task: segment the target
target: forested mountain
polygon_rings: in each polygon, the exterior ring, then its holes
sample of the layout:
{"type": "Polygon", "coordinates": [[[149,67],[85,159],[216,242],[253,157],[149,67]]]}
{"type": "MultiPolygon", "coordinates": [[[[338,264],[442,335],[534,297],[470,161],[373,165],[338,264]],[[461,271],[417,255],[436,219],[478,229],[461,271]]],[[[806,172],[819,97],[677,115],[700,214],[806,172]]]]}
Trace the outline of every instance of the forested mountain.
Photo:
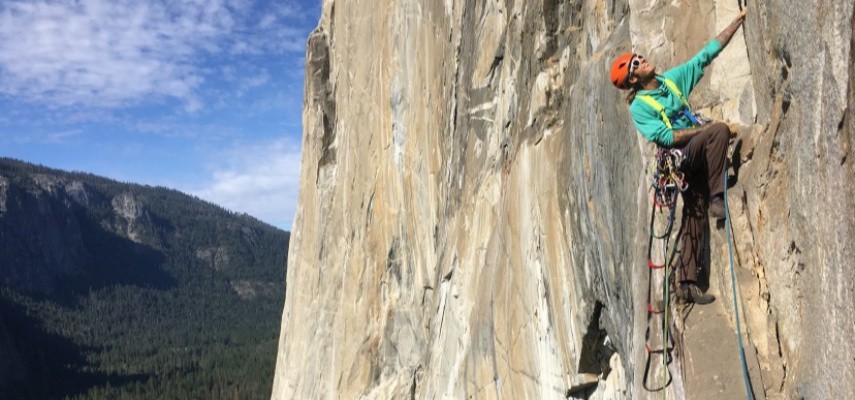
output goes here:
{"type": "Polygon", "coordinates": [[[118,182],[89,174],[56,170],[0,157],[0,399],[120,399],[261,398],[269,396],[284,292],[285,268],[289,234],[244,214],[238,214],[171,189],[118,182]]]}

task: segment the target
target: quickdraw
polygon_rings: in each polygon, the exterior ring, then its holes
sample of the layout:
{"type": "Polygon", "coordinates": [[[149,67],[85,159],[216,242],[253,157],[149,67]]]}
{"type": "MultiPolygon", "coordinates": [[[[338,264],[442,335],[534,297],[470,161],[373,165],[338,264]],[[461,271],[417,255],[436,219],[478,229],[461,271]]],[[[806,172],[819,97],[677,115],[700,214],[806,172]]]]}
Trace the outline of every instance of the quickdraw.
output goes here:
{"type": "Polygon", "coordinates": [[[656,195],[654,199],[659,207],[673,207],[676,203],[678,194],[688,189],[688,185],[684,173],[679,170],[686,158],[682,151],[678,149],[672,149],[658,148],[656,156],[657,167],[654,173],[654,181],[652,185],[656,195]]]}
{"type": "Polygon", "coordinates": [[[648,272],[647,313],[647,326],[645,334],[645,347],[647,354],[643,382],[644,388],[649,391],[662,391],[673,381],[668,366],[672,360],[671,352],[674,348],[674,341],[668,320],[669,314],[670,292],[668,282],[673,271],[670,267],[675,256],[680,233],[678,233],[669,258],[668,252],[679,193],[688,189],[688,183],[680,169],[686,157],[680,150],[659,148],[656,154],[656,167],[652,184],[653,194],[647,256],[648,272]],[[662,345],[657,349],[652,347],[650,343],[651,321],[654,315],[661,315],[662,345]],[[654,355],[660,355],[663,374],[660,385],[653,387],[650,383],[649,375],[654,355]],[[658,308],[653,306],[654,270],[662,270],[662,305],[658,308]],[[653,251],[653,240],[662,240],[662,263],[654,262],[653,251]],[[665,228],[661,234],[655,232],[657,209],[659,215],[667,213],[665,228]]]}
{"type": "Polygon", "coordinates": [[[651,237],[657,239],[664,239],[670,235],[673,226],[676,204],[679,193],[688,189],[688,185],[684,173],[679,170],[686,157],[680,149],[670,149],[658,148],[656,156],[656,161],[657,165],[654,174],[652,186],[654,190],[653,203],[654,211],[657,207],[661,209],[666,208],[670,210],[668,217],[667,224],[662,234],[656,234],[651,225],[651,237]]]}

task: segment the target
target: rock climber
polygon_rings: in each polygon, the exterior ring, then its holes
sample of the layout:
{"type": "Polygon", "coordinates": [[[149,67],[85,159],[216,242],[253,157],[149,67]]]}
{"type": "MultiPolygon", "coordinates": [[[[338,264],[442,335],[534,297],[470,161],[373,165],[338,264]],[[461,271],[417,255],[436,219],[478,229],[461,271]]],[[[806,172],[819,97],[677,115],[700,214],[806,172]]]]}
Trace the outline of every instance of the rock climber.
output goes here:
{"type": "Polygon", "coordinates": [[[688,62],[658,75],[654,65],[638,53],[626,53],[617,58],[611,69],[611,81],[617,88],[627,91],[627,99],[634,124],[640,134],[660,147],[681,149],[686,158],[681,169],[687,175],[688,189],[683,192],[682,245],[679,258],[677,295],[682,302],[704,304],[714,301],[715,297],[702,291],[697,284],[698,269],[701,265],[702,239],[708,222],[707,211],[712,218],[721,219],[725,217],[723,175],[727,166],[727,150],[729,139],[736,136],[736,128],[724,122],[707,123],[692,112],[686,99],[704,74],[704,69],[724,48],[744,21],[747,9],[743,9],[738,17],[688,62]]]}

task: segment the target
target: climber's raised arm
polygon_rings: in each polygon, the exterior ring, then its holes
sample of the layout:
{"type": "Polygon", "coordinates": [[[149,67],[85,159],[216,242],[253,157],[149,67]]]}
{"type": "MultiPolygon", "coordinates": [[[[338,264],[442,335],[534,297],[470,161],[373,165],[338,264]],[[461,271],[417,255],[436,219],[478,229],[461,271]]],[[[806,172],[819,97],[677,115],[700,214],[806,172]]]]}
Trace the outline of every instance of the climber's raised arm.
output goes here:
{"type": "Polygon", "coordinates": [[[736,31],[745,19],[745,8],[738,16],[718,35],[705,46],[693,57],[685,63],[663,73],[663,76],[668,78],[675,82],[687,98],[704,74],[704,70],[718,55],[729,42],[736,31]]]}
{"type": "Polygon", "coordinates": [[[723,47],[727,46],[729,42],[735,33],[744,21],[747,12],[747,8],[746,8],[741,11],[741,13],[714,39],[723,47]]]}

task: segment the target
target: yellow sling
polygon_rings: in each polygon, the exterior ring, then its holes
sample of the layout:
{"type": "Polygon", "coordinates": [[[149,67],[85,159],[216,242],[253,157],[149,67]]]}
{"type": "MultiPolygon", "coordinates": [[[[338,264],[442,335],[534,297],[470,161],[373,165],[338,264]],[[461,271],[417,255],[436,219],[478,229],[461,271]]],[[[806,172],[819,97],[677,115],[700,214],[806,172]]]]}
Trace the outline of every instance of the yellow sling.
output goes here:
{"type": "MultiPolygon", "coordinates": [[[[669,129],[672,129],[672,125],[666,114],[663,106],[650,95],[640,95],[636,97],[646,103],[659,113],[663,121],[669,129]]],[[[677,95],[686,108],[690,110],[688,102],[676,85],[672,80],[662,77],[666,85],[673,93],[677,95]]]]}

